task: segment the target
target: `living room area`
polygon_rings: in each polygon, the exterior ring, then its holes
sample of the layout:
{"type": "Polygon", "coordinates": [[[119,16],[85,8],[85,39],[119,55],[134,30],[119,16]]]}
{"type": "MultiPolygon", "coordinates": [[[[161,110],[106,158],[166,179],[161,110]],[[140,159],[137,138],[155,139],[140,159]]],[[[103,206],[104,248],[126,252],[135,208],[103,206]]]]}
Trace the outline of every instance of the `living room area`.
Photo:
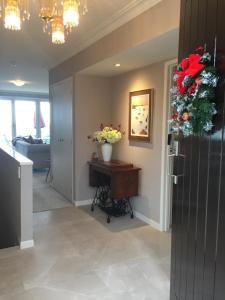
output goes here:
{"type": "Polygon", "coordinates": [[[20,91],[15,96],[13,92],[0,96],[0,129],[1,127],[0,143],[10,146],[33,162],[33,212],[38,212],[70,206],[70,203],[51,186],[51,156],[50,145],[51,141],[50,134],[50,116],[51,112],[48,94],[41,93],[37,95],[33,94],[29,95],[20,91]]]}

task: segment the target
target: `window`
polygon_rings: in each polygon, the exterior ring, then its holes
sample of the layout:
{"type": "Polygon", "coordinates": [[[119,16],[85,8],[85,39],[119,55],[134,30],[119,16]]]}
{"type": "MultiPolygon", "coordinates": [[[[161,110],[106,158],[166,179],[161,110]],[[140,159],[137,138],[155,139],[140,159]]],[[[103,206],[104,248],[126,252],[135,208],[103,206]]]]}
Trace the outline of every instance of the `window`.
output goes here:
{"type": "Polygon", "coordinates": [[[10,100],[1,100],[0,103],[0,142],[5,142],[7,143],[12,140],[12,104],[10,100]]]}
{"type": "Polygon", "coordinates": [[[40,102],[40,123],[41,137],[44,141],[45,143],[49,143],[50,141],[50,103],[48,102],[40,102]]]}
{"type": "Polygon", "coordinates": [[[50,143],[50,104],[48,101],[34,100],[16,100],[18,99],[10,100],[4,100],[0,99],[0,142],[10,142],[14,137],[19,136],[27,136],[32,135],[33,137],[42,138],[45,143],[50,143]]]}
{"type": "Polygon", "coordinates": [[[37,137],[36,122],[36,103],[32,101],[17,101],[19,100],[15,101],[15,115],[16,123],[15,121],[16,129],[16,136],[27,136],[32,135],[33,137],[37,137]]]}

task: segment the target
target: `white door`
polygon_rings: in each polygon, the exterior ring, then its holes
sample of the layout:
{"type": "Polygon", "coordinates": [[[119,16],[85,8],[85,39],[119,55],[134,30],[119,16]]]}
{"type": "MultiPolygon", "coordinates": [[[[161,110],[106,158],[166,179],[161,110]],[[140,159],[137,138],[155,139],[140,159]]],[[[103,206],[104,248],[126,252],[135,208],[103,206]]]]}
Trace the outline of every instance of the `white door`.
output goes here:
{"type": "Polygon", "coordinates": [[[67,199],[73,203],[73,82],[72,78],[70,78],[51,86],[50,92],[51,94],[52,110],[51,137],[51,163],[52,183],[54,188],[67,199]]]}

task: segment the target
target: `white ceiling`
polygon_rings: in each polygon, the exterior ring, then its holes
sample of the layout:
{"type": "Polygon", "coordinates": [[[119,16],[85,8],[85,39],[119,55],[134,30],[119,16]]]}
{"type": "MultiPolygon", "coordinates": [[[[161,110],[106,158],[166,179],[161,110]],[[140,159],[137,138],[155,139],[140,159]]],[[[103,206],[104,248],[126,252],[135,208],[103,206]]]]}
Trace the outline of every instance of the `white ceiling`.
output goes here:
{"type": "Polygon", "coordinates": [[[144,11],[161,1],[161,0],[89,0],[88,5],[89,12],[81,18],[80,26],[70,35],[66,44],[61,46],[51,45],[50,36],[46,35],[42,32],[42,24],[37,15],[38,8],[37,1],[33,0],[31,15],[31,20],[25,23],[21,32],[13,32],[5,30],[1,20],[0,29],[0,90],[18,90],[18,88],[9,83],[8,80],[19,79],[27,81],[30,83],[19,89],[20,91],[39,92],[48,92],[48,70],[73,55],[77,53],[92,43],[120,26],[144,11]],[[16,67],[11,65],[11,62],[16,63],[16,67]]]}
{"type": "Polygon", "coordinates": [[[146,66],[165,60],[176,58],[178,54],[178,50],[179,30],[177,29],[169,32],[161,36],[140,45],[136,47],[128,49],[128,50],[110,58],[90,67],[81,71],[80,74],[103,76],[112,77],[142,67],[146,66]],[[114,65],[118,63],[122,65],[118,68],[114,65]]]}

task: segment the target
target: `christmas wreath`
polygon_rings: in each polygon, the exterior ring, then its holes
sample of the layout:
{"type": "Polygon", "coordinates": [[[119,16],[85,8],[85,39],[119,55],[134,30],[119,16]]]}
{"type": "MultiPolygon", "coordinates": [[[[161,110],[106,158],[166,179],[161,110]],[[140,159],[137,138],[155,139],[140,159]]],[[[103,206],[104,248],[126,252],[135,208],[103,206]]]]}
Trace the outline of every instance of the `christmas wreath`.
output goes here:
{"type": "Polygon", "coordinates": [[[188,136],[192,134],[202,134],[204,131],[209,132],[213,126],[213,116],[217,113],[215,105],[216,92],[216,88],[218,84],[219,76],[218,70],[212,60],[212,56],[201,47],[199,47],[196,51],[180,62],[174,75],[174,86],[171,91],[173,113],[170,122],[172,132],[176,134],[182,132],[184,136],[188,136]]]}

